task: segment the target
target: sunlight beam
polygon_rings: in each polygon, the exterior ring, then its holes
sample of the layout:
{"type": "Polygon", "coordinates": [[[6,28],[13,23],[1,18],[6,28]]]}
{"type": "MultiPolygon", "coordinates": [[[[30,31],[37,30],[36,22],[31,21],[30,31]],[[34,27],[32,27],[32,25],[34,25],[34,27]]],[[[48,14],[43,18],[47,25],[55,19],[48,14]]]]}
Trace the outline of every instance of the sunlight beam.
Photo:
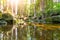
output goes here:
{"type": "Polygon", "coordinates": [[[12,10],[12,14],[15,15],[13,14],[17,15],[18,6],[19,0],[10,0],[10,2],[12,10]]]}

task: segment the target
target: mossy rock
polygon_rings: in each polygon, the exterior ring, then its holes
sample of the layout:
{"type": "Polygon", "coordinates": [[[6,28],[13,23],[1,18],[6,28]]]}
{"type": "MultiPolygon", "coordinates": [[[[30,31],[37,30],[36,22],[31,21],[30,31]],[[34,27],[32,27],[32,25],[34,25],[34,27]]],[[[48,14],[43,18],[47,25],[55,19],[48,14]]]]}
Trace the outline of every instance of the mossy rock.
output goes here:
{"type": "Polygon", "coordinates": [[[8,23],[4,26],[5,25],[0,26],[0,31],[5,31],[6,32],[11,30],[13,26],[16,22],[13,17],[13,16],[8,13],[4,13],[6,14],[2,14],[2,18],[1,20],[0,18],[1,23],[4,24],[4,22],[8,23]],[[3,23],[2,23],[2,19],[4,21],[3,23]]]}
{"type": "Polygon", "coordinates": [[[3,15],[2,13],[2,19],[7,20],[13,20],[13,16],[12,15],[8,13],[4,13],[3,15]]]}

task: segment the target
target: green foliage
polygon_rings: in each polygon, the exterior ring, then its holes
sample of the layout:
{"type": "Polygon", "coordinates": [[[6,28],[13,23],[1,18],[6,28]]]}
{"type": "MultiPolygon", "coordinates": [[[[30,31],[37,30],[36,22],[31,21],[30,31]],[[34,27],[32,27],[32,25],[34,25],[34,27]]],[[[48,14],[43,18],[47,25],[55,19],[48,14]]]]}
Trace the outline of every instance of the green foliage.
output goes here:
{"type": "Polygon", "coordinates": [[[13,20],[13,16],[12,15],[8,13],[4,13],[3,15],[2,13],[2,18],[6,20],[13,20]]]}
{"type": "Polygon", "coordinates": [[[34,4],[31,4],[30,7],[30,16],[34,16],[34,4]]]}
{"type": "Polygon", "coordinates": [[[56,9],[60,9],[60,3],[58,2],[59,3],[54,3],[54,4],[53,8],[56,9]]]}
{"type": "Polygon", "coordinates": [[[45,21],[47,23],[52,23],[52,18],[46,18],[45,21]]]}
{"type": "Polygon", "coordinates": [[[45,16],[46,16],[46,19],[45,20],[46,22],[59,23],[60,22],[60,17],[57,16],[60,15],[60,3],[53,3],[54,5],[52,5],[51,3],[46,5],[46,9],[45,9],[45,16]],[[53,17],[54,15],[55,17],[53,17]],[[51,5],[50,5],[51,4],[51,5]],[[48,5],[49,5],[49,6],[48,5]]]}
{"type": "Polygon", "coordinates": [[[60,17],[56,16],[57,17],[53,17],[52,20],[53,23],[60,23],[60,17]]]}
{"type": "Polygon", "coordinates": [[[0,10],[0,20],[2,17],[2,12],[0,10]]]}
{"type": "Polygon", "coordinates": [[[35,5],[36,11],[40,8],[40,1],[42,0],[36,0],[36,1],[35,5]]]}

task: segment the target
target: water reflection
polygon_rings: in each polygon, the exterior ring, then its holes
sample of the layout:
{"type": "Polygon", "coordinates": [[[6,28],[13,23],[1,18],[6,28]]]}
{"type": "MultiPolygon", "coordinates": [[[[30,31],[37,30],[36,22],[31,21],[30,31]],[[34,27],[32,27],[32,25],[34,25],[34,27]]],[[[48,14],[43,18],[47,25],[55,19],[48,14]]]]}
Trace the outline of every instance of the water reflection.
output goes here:
{"type": "Polygon", "coordinates": [[[51,24],[42,24],[40,25],[44,25],[44,27],[40,26],[32,25],[28,25],[23,27],[22,28],[20,24],[19,26],[17,25],[12,25],[14,26],[10,25],[7,25],[8,28],[4,29],[2,30],[4,31],[0,31],[0,40],[60,40],[60,27],[59,29],[60,25],[56,25],[55,23],[55,25],[51,24]],[[13,27],[14,27],[17,26],[19,27],[13,29],[13,27]],[[7,30],[9,31],[6,31],[7,30]]]}

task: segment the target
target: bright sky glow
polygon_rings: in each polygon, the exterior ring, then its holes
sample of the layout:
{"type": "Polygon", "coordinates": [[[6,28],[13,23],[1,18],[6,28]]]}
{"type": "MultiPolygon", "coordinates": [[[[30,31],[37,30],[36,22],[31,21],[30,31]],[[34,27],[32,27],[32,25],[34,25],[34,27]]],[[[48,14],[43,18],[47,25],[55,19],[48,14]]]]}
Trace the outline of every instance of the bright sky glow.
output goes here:
{"type": "Polygon", "coordinates": [[[19,2],[19,0],[11,0],[9,1],[12,5],[20,3],[19,2]]]}
{"type": "Polygon", "coordinates": [[[12,13],[14,13],[17,14],[18,5],[22,6],[23,7],[27,3],[27,6],[30,7],[30,4],[31,4],[31,0],[7,0],[7,3],[9,5],[10,2],[11,8],[12,8],[12,13]],[[15,10],[13,11],[13,10],[15,10]],[[16,11],[14,12],[14,11],[16,11]]]}
{"type": "Polygon", "coordinates": [[[27,3],[29,5],[30,5],[30,1],[32,0],[28,0],[27,3]]]}
{"type": "Polygon", "coordinates": [[[53,0],[53,2],[58,2],[58,0],[53,0]]]}
{"type": "Polygon", "coordinates": [[[17,14],[17,9],[19,1],[20,0],[8,0],[8,3],[12,4],[11,5],[13,15],[16,14],[17,14]],[[14,13],[14,11],[15,11],[15,12],[14,13]]]}

